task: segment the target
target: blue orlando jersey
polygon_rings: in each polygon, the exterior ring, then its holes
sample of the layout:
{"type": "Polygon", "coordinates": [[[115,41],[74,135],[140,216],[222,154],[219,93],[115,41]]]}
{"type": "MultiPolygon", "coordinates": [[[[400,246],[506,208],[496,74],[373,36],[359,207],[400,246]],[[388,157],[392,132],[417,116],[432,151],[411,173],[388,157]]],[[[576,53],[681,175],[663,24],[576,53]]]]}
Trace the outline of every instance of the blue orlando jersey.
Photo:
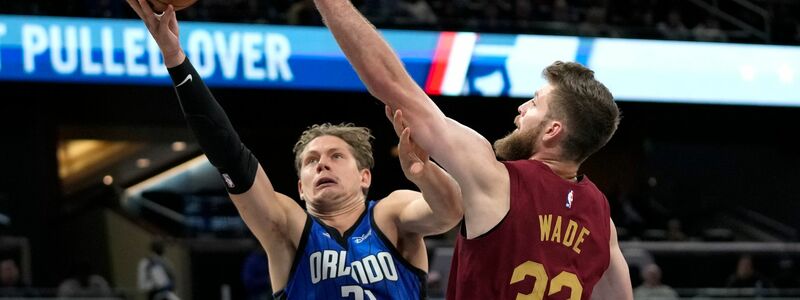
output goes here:
{"type": "Polygon", "coordinates": [[[275,299],[356,299],[361,300],[396,299],[425,299],[424,283],[426,276],[425,272],[413,266],[403,258],[391,243],[377,227],[372,213],[376,202],[368,202],[367,208],[354,225],[341,236],[335,228],[328,226],[309,214],[287,284],[285,289],[275,294],[275,299]]]}

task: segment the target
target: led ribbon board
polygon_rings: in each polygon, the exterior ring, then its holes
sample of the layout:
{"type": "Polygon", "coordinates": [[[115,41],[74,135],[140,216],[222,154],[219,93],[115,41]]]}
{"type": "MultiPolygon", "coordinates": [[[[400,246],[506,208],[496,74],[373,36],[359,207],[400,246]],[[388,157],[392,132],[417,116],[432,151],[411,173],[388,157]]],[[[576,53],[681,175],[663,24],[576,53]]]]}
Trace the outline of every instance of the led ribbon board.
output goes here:
{"type": "MultiPolygon", "coordinates": [[[[382,30],[383,35],[401,58],[413,79],[431,95],[506,97],[529,98],[542,83],[541,70],[556,60],[577,61],[595,70],[597,77],[607,85],[619,100],[696,103],[789,106],[800,106],[800,85],[797,77],[800,70],[800,47],[575,37],[390,30],[382,30]]],[[[105,84],[170,85],[158,48],[140,20],[127,20],[42,17],[0,15],[0,80],[9,81],[65,82],[105,84]]],[[[210,87],[362,91],[366,90],[326,28],[260,25],[181,22],[182,46],[210,87]]]]}

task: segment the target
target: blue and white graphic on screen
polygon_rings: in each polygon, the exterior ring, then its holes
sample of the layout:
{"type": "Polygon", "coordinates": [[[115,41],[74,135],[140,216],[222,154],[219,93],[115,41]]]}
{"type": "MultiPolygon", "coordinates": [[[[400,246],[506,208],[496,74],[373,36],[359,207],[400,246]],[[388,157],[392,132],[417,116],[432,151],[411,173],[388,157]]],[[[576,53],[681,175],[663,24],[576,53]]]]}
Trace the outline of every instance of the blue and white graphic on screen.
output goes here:
{"type": "Polygon", "coordinates": [[[366,300],[385,299],[417,299],[424,298],[422,284],[426,276],[424,272],[412,266],[402,258],[375,225],[372,214],[376,201],[368,203],[368,208],[352,228],[342,236],[335,229],[328,227],[312,216],[310,226],[307,230],[305,247],[297,253],[302,256],[295,259],[295,266],[284,291],[278,293],[278,298],[293,299],[362,299],[366,300]]]}
{"type": "MultiPolygon", "coordinates": [[[[392,30],[380,31],[402,61],[411,78],[431,95],[530,98],[546,81],[540,72],[556,60],[578,62],[594,70],[595,76],[611,90],[617,100],[625,101],[778,106],[800,107],[800,47],[794,46],[647,40],[567,36],[392,30]]],[[[0,81],[56,82],[82,84],[171,85],[159,48],[141,21],[129,20],[9,15],[0,15],[0,81]]],[[[366,91],[365,87],[329,31],[322,27],[311,27],[198,22],[181,22],[181,44],[201,77],[212,88],[221,87],[331,91],[366,91]]]]}

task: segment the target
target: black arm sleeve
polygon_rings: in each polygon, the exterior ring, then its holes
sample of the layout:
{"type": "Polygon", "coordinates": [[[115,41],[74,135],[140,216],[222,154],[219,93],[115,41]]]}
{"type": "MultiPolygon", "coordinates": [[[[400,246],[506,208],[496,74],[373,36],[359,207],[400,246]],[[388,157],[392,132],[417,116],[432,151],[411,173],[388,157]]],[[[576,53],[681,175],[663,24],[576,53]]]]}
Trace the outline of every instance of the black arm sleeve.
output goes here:
{"type": "Polygon", "coordinates": [[[246,192],[252,187],[258,167],[258,161],[248,148],[243,144],[223,109],[217,102],[187,57],[184,62],[177,66],[168,69],[176,90],[180,104],[189,127],[193,132],[201,148],[209,160],[219,171],[224,181],[228,192],[232,194],[240,194],[246,192]]]}

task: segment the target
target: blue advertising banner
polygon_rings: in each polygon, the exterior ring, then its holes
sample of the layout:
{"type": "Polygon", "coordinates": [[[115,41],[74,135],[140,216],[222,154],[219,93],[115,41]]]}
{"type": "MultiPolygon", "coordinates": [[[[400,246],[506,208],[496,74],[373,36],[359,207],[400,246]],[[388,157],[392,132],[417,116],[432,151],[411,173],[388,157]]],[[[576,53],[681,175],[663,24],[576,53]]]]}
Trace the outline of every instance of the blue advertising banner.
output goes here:
{"type": "MultiPolygon", "coordinates": [[[[0,16],[0,80],[143,84],[170,85],[160,51],[140,20],[122,20],[11,16],[0,16]]],[[[365,90],[330,33],[323,28],[182,22],[181,27],[181,42],[189,58],[210,86],[331,90],[365,90]]],[[[394,45],[400,45],[397,50],[415,78],[425,78],[430,59],[439,34],[432,32],[387,31],[387,39],[394,45]]]]}
{"type": "MultiPolygon", "coordinates": [[[[399,55],[414,80],[430,95],[506,97],[529,98],[544,82],[540,71],[556,60],[580,62],[594,70],[598,79],[605,83],[619,100],[689,103],[786,106],[800,106],[800,47],[780,46],[553,36],[386,30],[381,30],[383,35],[399,55]]],[[[160,52],[140,20],[67,18],[0,15],[0,80],[15,81],[101,83],[145,85],[170,85],[160,52]]],[[[364,87],[329,32],[325,28],[260,25],[181,22],[181,44],[210,87],[273,88],[284,89],[366,91],[364,87]]]]}

